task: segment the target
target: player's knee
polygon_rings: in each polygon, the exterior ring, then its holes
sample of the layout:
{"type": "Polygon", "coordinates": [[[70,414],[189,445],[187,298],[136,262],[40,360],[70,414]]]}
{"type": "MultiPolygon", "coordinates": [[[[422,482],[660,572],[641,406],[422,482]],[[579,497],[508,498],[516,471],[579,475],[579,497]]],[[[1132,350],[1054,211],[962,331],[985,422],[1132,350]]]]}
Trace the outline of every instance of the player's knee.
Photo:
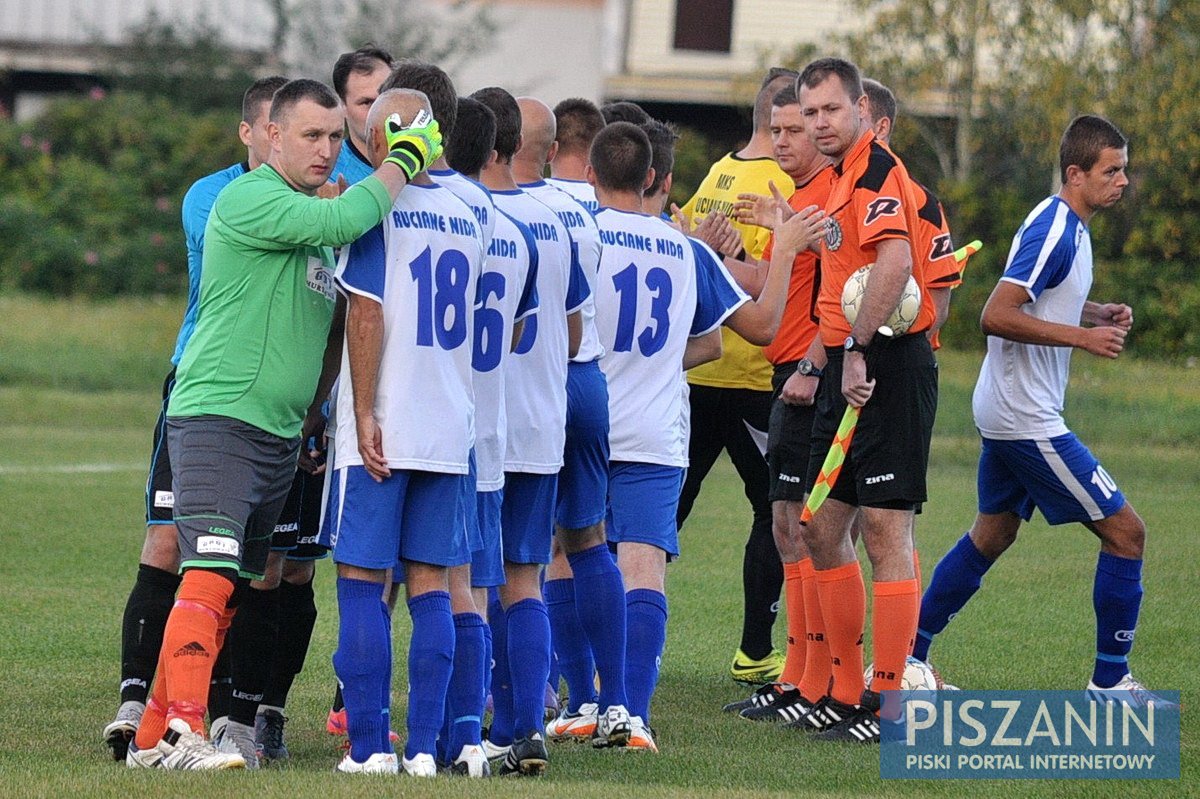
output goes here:
{"type": "Polygon", "coordinates": [[[178,529],[172,524],[157,524],[148,526],[140,563],[165,571],[173,573],[178,572],[180,557],[178,542],[178,529]]]}
{"type": "Polygon", "coordinates": [[[559,534],[555,537],[566,554],[575,554],[595,547],[605,543],[604,523],[600,523],[583,528],[569,530],[564,528],[559,528],[559,534]]]}
{"type": "Polygon", "coordinates": [[[315,575],[315,562],[310,560],[298,560],[286,559],[283,566],[282,579],[293,585],[302,586],[312,581],[315,575]]]}
{"type": "Polygon", "coordinates": [[[1128,504],[1118,515],[1112,518],[1118,523],[1107,527],[1103,536],[1103,540],[1106,546],[1112,553],[1121,557],[1133,559],[1142,559],[1144,552],[1146,533],[1146,527],[1144,521],[1128,504]]]}

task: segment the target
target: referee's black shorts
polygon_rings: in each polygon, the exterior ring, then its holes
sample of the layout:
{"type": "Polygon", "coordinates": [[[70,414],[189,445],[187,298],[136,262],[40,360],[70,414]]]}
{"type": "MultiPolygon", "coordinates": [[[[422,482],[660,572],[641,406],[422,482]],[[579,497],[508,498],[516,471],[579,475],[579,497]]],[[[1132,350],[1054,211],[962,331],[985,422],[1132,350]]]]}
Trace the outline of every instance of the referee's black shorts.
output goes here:
{"type": "Polygon", "coordinates": [[[781,395],[783,385],[796,371],[796,361],[790,361],[775,366],[772,378],[772,402],[769,420],[767,457],[770,477],[769,501],[803,501],[811,485],[807,475],[809,467],[811,443],[815,405],[794,405],[783,402],[781,395]]]}
{"type": "MultiPolygon", "coordinates": [[[[889,340],[878,338],[871,344],[875,384],[871,399],[862,409],[849,453],[829,496],[850,505],[916,511],[927,498],[926,478],[932,429],[937,405],[937,365],[925,333],[916,333],[889,340]]],[[[814,483],[847,406],[841,390],[844,351],[840,348],[827,348],[828,363],[818,391],[808,474],[809,483],[814,483]]]]}

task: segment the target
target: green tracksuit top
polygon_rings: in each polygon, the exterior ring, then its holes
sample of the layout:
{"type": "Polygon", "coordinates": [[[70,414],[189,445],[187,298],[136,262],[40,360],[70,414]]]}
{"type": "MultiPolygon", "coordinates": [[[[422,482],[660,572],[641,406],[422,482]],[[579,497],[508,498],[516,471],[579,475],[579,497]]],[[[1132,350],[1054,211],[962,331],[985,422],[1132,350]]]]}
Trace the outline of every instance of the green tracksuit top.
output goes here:
{"type": "Polygon", "coordinates": [[[331,247],[349,244],[379,223],[393,205],[383,182],[370,176],[331,201],[297,192],[272,166],[264,165],[232,181],[218,196],[207,222],[197,325],[179,366],[167,413],[169,418],[215,415],[238,419],[282,438],[297,437],[318,383],[334,305],[333,257],[331,247]]]}

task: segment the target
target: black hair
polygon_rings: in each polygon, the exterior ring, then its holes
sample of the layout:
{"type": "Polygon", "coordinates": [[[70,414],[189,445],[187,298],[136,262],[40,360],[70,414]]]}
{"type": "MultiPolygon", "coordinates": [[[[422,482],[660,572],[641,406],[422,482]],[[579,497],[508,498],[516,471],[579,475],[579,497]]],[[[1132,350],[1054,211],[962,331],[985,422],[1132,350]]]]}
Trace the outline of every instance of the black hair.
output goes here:
{"type": "Polygon", "coordinates": [[[446,138],[445,157],[451,168],[465,175],[474,176],[481,171],[494,147],[496,131],[496,119],[492,110],[481,102],[471,97],[459,97],[456,110],[458,122],[452,135],[446,138]]]}
{"type": "Polygon", "coordinates": [[[626,122],[614,122],[603,129],[594,139],[590,150],[589,161],[595,173],[597,184],[606,189],[617,191],[635,191],[640,197],[652,160],[652,151],[649,139],[642,127],[626,122]]]}

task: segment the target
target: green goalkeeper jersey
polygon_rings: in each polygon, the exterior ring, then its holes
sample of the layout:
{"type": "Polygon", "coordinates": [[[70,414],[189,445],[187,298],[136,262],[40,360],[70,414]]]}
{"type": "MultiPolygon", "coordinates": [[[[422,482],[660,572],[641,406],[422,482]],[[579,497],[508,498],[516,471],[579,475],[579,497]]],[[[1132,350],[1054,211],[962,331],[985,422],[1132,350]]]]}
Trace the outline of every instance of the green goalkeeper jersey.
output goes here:
{"type": "Polygon", "coordinates": [[[393,205],[383,182],[369,176],[332,201],[307,195],[292,188],[275,169],[266,164],[231,182],[218,196],[207,222],[197,325],[179,366],[167,414],[171,418],[211,415],[235,418],[284,438],[297,437],[318,383],[335,301],[332,247],[349,244],[379,223],[393,205]]]}

